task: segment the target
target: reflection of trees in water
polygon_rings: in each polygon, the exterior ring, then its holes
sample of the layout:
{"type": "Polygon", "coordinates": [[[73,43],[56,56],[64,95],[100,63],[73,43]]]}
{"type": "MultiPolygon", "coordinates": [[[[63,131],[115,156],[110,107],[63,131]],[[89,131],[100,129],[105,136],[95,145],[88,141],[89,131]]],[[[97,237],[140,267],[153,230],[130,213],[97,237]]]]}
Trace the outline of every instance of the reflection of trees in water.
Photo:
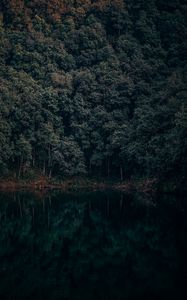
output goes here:
{"type": "Polygon", "coordinates": [[[141,204],[142,195],[126,195],[115,193],[98,193],[73,195],[56,192],[42,197],[29,193],[0,194],[0,227],[1,231],[0,240],[0,294],[5,298],[22,299],[36,297],[50,299],[123,299],[124,295],[128,298],[139,295],[150,296],[159,295],[160,291],[171,292],[176,285],[178,262],[177,248],[175,239],[179,229],[176,223],[178,216],[174,207],[170,209],[167,215],[159,205],[155,207],[141,204]]]}

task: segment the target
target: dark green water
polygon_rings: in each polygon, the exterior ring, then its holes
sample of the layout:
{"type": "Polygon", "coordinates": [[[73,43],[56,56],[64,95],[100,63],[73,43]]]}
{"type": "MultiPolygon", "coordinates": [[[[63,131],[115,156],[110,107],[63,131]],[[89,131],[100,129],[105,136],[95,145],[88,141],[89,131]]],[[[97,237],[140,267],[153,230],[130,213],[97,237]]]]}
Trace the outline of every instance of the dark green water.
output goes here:
{"type": "Polygon", "coordinates": [[[0,299],[46,299],[95,300],[104,299],[108,300],[129,299],[184,299],[185,286],[186,258],[187,250],[185,242],[186,238],[186,212],[184,206],[184,197],[180,197],[161,195],[150,197],[139,194],[127,195],[118,193],[102,192],[67,194],[59,192],[47,193],[43,195],[25,192],[5,193],[0,192],[0,299]]]}

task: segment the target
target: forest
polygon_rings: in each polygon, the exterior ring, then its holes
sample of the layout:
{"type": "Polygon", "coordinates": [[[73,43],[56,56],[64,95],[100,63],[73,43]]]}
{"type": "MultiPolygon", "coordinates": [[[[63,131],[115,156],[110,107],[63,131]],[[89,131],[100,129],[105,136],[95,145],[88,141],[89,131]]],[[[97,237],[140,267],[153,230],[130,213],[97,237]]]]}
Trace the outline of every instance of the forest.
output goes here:
{"type": "Polygon", "coordinates": [[[175,179],[183,184],[187,173],[187,115],[186,66],[187,6],[185,0],[66,0],[0,0],[0,177],[13,176],[20,178],[39,172],[46,176],[64,178],[78,176],[98,176],[123,180],[136,177],[142,178],[175,179]]]}

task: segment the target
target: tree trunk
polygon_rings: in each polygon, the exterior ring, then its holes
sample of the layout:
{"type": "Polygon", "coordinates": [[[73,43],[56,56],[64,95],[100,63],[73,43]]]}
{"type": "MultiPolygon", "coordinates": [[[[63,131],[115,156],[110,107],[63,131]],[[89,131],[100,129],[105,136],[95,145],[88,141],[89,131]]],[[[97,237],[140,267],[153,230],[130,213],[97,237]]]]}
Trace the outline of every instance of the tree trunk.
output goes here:
{"type": "Polygon", "coordinates": [[[51,163],[51,149],[49,145],[48,152],[48,167],[50,167],[51,163]]]}
{"type": "Polygon", "coordinates": [[[122,182],[123,180],[123,169],[121,165],[120,166],[120,178],[122,182]]]}
{"type": "Polygon", "coordinates": [[[43,175],[47,174],[46,173],[46,161],[44,159],[43,168],[43,175]]]}
{"type": "Polygon", "coordinates": [[[21,174],[22,167],[23,159],[21,155],[20,161],[18,174],[18,178],[20,178],[21,174]]]}
{"type": "Polygon", "coordinates": [[[89,173],[91,176],[92,170],[91,158],[89,161],[89,173]]]}
{"type": "Polygon", "coordinates": [[[110,175],[110,159],[108,159],[107,162],[107,174],[109,178],[110,175]]]}
{"type": "Polygon", "coordinates": [[[51,179],[52,173],[52,168],[50,168],[49,175],[49,179],[51,179]]]}
{"type": "Polygon", "coordinates": [[[33,149],[32,162],[32,166],[35,167],[35,148],[33,149]]]}

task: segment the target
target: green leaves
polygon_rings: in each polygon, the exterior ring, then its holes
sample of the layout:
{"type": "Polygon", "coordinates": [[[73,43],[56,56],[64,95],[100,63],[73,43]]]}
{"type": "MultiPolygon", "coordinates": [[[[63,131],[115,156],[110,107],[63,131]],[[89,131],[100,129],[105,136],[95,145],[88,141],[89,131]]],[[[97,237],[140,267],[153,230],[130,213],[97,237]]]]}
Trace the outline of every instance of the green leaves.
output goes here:
{"type": "Polygon", "coordinates": [[[104,175],[119,176],[119,168],[126,170],[126,177],[138,173],[144,176],[164,174],[175,169],[186,169],[186,118],[185,49],[186,24],[183,6],[179,1],[172,0],[169,4],[161,0],[141,1],[134,0],[96,1],[33,1],[3,1],[1,5],[0,26],[0,119],[0,160],[1,170],[17,169],[21,159],[48,174],[63,176],[98,172],[104,175]]]}
{"type": "Polygon", "coordinates": [[[56,151],[54,152],[53,159],[54,164],[58,166],[59,167],[61,172],[61,176],[86,175],[86,169],[84,157],[83,153],[80,148],[78,144],[75,142],[74,138],[70,136],[69,138],[63,138],[60,142],[60,144],[56,151]]]}

